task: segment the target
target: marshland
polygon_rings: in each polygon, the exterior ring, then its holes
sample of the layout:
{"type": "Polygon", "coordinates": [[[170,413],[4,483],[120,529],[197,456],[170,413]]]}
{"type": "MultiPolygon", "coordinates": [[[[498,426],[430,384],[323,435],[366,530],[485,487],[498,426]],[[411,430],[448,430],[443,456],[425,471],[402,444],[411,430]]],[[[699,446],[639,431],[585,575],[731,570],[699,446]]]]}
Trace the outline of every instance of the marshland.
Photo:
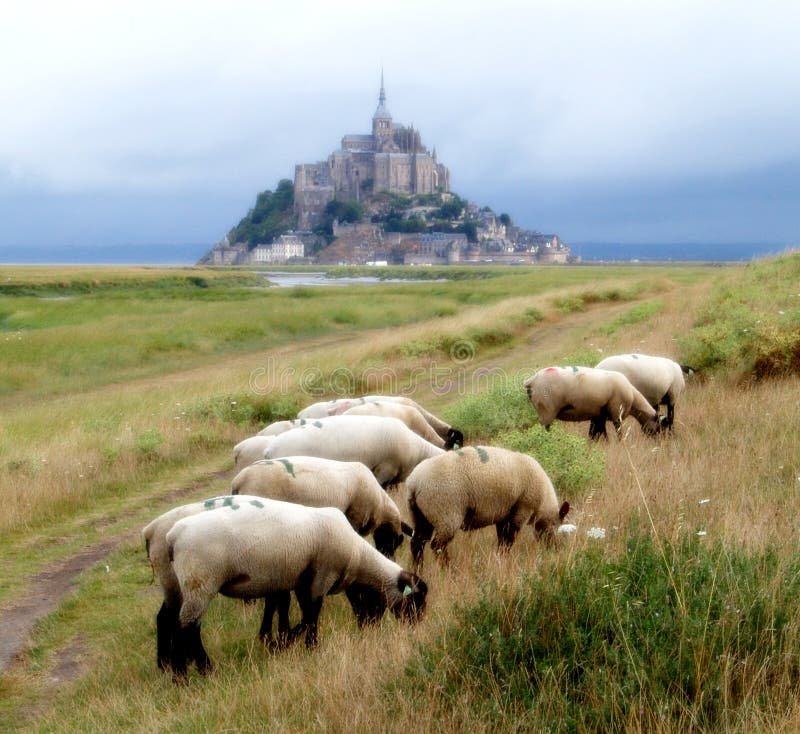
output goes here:
{"type": "MultiPolygon", "coordinates": [[[[676,265],[426,269],[427,282],[277,289],[256,272],[191,268],[0,267],[0,623],[9,657],[0,676],[0,716],[5,731],[153,731],[396,732],[524,731],[773,732],[800,729],[800,634],[797,500],[800,485],[800,255],[787,255],[737,266],[676,265]],[[172,506],[228,492],[234,443],[320,399],[390,391],[408,395],[463,430],[468,444],[496,444],[532,454],[550,475],[578,530],[551,547],[525,528],[509,553],[498,555],[493,528],[456,535],[448,569],[429,558],[422,573],[430,589],[426,618],[413,628],[386,616],[378,627],[359,630],[343,594],[325,600],[318,648],[267,652],[256,639],[261,606],[218,597],[203,620],[203,636],[216,670],[177,685],[155,665],[155,616],[161,601],[139,534],[141,527],[172,506]],[[521,383],[547,365],[594,365],[606,355],[630,352],[665,355],[697,367],[678,406],[673,433],[648,438],[631,419],[605,441],[589,442],[585,422],[540,428],[521,383]]],[[[397,560],[411,565],[407,542],[397,560]]],[[[392,277],[418,278],[419,271],[400,271],[392,277]]],[[[392,496],[407,513],[401,487],[392,496]]]]}

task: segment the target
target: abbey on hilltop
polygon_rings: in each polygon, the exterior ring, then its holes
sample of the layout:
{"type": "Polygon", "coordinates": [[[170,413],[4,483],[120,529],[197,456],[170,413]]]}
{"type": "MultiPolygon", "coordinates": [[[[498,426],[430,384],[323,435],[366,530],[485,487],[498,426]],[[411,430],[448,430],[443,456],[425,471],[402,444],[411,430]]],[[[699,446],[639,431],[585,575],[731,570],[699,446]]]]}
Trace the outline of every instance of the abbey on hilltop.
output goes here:
{"type": "Polygon", "coordinates": [[[387,106],[382,72],[378,106],[373,116],[371,134],[347,134],[342,139],[340,149],[332,153],[326,161],[296,165],[294,180],[294,208],[300,230],[312,229],[320,224],[326,205],[333,199],[358,201],[362,193],[430,194],[450,192],[450,177],[448,168],[437,161],[435,149],[431,152],[423,146],[419,132],[413,128],[394,123],[387,106]]]}

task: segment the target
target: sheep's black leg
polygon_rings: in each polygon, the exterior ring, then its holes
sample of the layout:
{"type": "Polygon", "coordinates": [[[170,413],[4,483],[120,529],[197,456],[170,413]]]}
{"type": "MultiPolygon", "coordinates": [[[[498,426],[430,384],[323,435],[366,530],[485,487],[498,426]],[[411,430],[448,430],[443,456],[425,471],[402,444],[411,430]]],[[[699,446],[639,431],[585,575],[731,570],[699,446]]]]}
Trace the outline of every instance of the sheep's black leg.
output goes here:
{"type": "Polygon", "coordinates": [[[602,415],[590,420],[589,438],[592,440],[596,440],[601,437],[607,437],[606,428],[606,415],[602,415]]]}
{"type": "Polygon", "coordinates": [[[323,597],[312,598],[310,586],[304,584],[296,589],[295,593],[302,612],[301,623],[290,632],[291,639],[295,639],[304,629],[306,633],[306,646],[310,648],[316,645],[318,641],[317,632],[318,620],[322,605],[323,597]]]}
{"type": "Polygon", "coordinates": [[[506,550],[512,546],[520,529],[521,528],[512,521],[513,520],[507,519],[496,524],[497,535],[498,539],[498,545],[501,550],[506,550]]]}
{"type": "Polygon", "coordinates": [[[177,682],[185,678],[187,673],[187,662],[190,657],[188,636],[186,629],[177,624],[173,638],[171,660],[171,666],[173,673],[173,678],[177,682]]]}
{"type": "Polygon", "coordinates": [[[164,601],[157,615],[156,621],[157,635],[157,665],[162,670],[172,667],[175,639],[179,632],[178,616],[180,605],[169,607],[165,601],[164,601]]]}
{"type": "Polygon", "coordinates": [[[666,403],[667,407],[667,411],[666,428],[672,431],[674,416],[674,405],[671,400],[666,403]]]}
{"type": "Polygon", "coordinates": [[[430,540],[433,534],[433,527],[415,504],[412,504],[411,510],[414,517],[414,531],[411,540],[411,549],[414,568],[414,572],[418,573],[422,567],[425,546],[430,540]]]}
{"type": "Polygon", "coordinates": [[[187,642],[187,650],[189,658],[196,663],[198,670],[201,674],[206,674],[212,667],[211,662],[202,643],[200,627],[200,622],[194,622],[186,626],[184,632],[187,642]]]}
{"type": "Polygon", "coordinates": [[[260,638],[265,646],[270,647],[285,648],[289,641],[290,627],[289,616],[290,592],[281,592],[265,596],[265,603],[264,614],[259,634],[260,638]],[[274,614],[278,610],[278,628],[277,641],[274,640],[271,633],[274,614]]]}

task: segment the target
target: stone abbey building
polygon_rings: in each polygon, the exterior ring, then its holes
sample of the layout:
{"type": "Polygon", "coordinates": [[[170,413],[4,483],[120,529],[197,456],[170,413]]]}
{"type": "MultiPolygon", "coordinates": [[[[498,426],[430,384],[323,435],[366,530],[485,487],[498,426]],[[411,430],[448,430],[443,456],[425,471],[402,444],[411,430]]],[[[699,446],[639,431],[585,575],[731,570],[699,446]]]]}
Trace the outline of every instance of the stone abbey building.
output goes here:
{"type": "Polygon", "coordinates": [[[326,205],[334,198],[342,200],[358,200],[363,193],[381,192],[419,194],[450,191],[449,170],[437,161],[435,149],[432,153],[422,145],[420,134],[413,128],[395,124],[387,107],[382,74],[378,107],[372,117],[372,134],[349,134],[342,138],[341,149],[332,153],[326,161],[296,165],[294,183],[294,204],[300,230],[311,229],[319,224],[326,205]]]}

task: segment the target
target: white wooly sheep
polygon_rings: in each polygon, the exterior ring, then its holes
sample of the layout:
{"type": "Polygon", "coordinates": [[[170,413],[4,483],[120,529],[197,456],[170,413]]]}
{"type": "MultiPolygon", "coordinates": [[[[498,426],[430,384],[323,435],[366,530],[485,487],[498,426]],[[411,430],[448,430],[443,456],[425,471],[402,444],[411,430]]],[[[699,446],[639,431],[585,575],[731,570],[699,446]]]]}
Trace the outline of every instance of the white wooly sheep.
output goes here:
{"type": "Polygon", "coordinates": [[[631,383],[658,412],[660,404],[667,407],[667,414],[663,422],[664,428],[672,429],[675,406],[685,388],[684,373],[692,374],[695,370],[687,365],[682,365],[669,358],[642,354],[611,355],[597,364],[596,368],[618,372],[626,376],[631,383]]]}
{"type": "Polygon", "coordinates": [[[258,436],[274,436],[284,432],[301,424],[302,421],[298,420],[280,420],[282,421],[277,421],[270,424],[257,433],[258,436]]]}
{"type": "Polygon", "coordinates": [[[238,471],[256,461],[263,459],[265,449],[270,445],[273,440],[274,436],[270,436],[256,435],[243,440],[236,445],[233,450],[234,468],[238,471]]]}
{"type": "Polygon", "coordinates": [[[440,437],[451,444],[463,445],[463,433],[428,411],[415,401],[405,396],[372,395],[355,398],[343,398],[315,403],[302,410],[298,414],[298,418],[302,419],[317,418],[341,414],[354,406],[369,403],[397,403],[410,406],[417,410],[440,437]]]}
{"type": "Polygon", "coordinates": [[[372,533],[376,548],[390,559],[401,544],[405,535],[412,536],[412,528],[403,521],[396,504],[381,487],[369,469],[361,462],[345,462],[309,456],[291,456],[272,460],[258,461],[243,469],[232,481],[231,494],[257,496],[317,507],[335,507],[343,511],[354,530],[363,536],[372,533]]]}
{"type": "Polygon", "coordinates": [[[417,409],[411,406],[393,402],[368,402],[363,404],[352,406],[340,414],[345,415],[373,415],[397,418],[407,425],[413,431],[432,444],[441,448],[453,448],[445,444],[445,440],[437,434],[417,409]]]}
{"type": "Polygon", "coordinates": [[[548,428],[555,419],[567,421],[591,421],[589,436],[594,439],[606,435],[606,421],[610,420],[618,433],[623,420],[629,415],[635,418],[647,434],[654,434],[660,430],[657,413],[640,392],[634,388],[626,377],[618,372],[585,367],[546,367],[527,379],[524,384],[530,401],[536,410],[540,423],[548,428]]]}
{"type": "Polygon", "coordinates": [[[448,563],[447,546],[458,529],[473,530],[495,524],[499,548],[508,548],[513,544],[520,529],[531,523],[538,535],[551,537],[569,510],[568,502],[559,505],[552,482],[537,461],[528,455],[497,447],[466,447],[427,460],[418,465],[407,480],[407,499],[414,525],[411,545],[415,571],[421,568],[425,544],[430,540],[432,551],[439,553],[441,562],[448,563]]]}
{"type": "MultiPolygon", "coordinates": [[[[305,631],[307,647],[316,644],[318,619],[324,596],[345,591],[360,626],[378,621],[388,607],[399,618],[413,623],[423,615],[428,587],[419,577],[382,555],[353,530],[342,512],[334,508],[314,508],[276,500],[241,497],[241,503],[185,518],[177,522],[166,536],[173,569],[179,583],[182,602],[178,619],[183,629],[199,628],[199,621],[216,593],[235,598],[250,599],[295,593],[302,611],[302,621],[289,632],[289,643],[305,631]]],[[[178,664],[194,651],[186,649],[180,637],[173,656],[178,664]]],[[[202,645],[199,635],[187,642],[202,645]]]]}
{"type": "MultiPolygon", "coordinates": [[[[156,618],[157,636],[157,663],[160,668],[165,669],[170,666],[178,672],[175,666],[185,671],[186,657],[180,662],[173,659],[173,647],[178,636],[182,634],[188,643],[190,659],[195,661],[201,672],[209,667],[209,661],[199,642],[199,627],[188,628],[181,633],[178,621],[181,600],[179,584],[170,561],[166,536],[178,520],[221,507],[241,504],[247,498],[228,496],[220,496],[203,501],[191,503],[171,509],[156,518],[143,528],[142,533],[147,555],[153,569],[154,575],[163,591],[164,600],[156,618]]],[[[288,611],[290,602],[288,596],[274,601],[279,604],[279,628],[287,631],[289,627],[288,611]]],[[[262,623],[261,637],[267,645],[271,643],[270,629],[262,623]]],[[[272,608],[269,612],[270,628],[274,612],[272,608]]]]}
{"type": "Polygon", "coordinates": [[[444,453],[444,450],[424,440],[396,418],[373,416],[339,415],[313,421],[274,437],[264,453],[264,459],[275,459],[288,456],[306,455],[345,461],[357,461],[367,465],[383,488],[404,481],[416,465],[425,459],[444,453]]]}

